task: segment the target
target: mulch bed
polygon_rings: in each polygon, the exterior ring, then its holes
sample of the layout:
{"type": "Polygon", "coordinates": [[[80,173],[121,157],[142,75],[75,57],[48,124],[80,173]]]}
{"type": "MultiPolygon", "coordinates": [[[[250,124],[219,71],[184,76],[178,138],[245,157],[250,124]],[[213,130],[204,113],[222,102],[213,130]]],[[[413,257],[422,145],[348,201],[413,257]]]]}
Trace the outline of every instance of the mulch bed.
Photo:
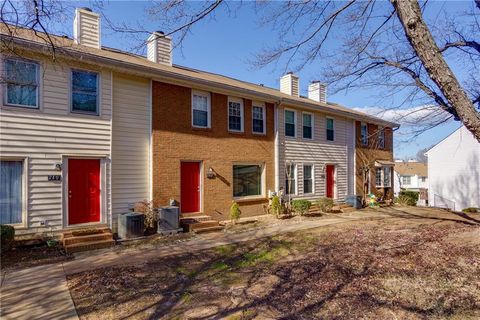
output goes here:
{"type": "Polygon", "coordinates": [[[5,252],[2,252],[0,264],[2,271],[15,270],[60,262],[73,259],[72,255],[66,253],[61,246],[53,247],[49,247],[44,244],[40,244],[38,245],[17,247],[5,252]]]}

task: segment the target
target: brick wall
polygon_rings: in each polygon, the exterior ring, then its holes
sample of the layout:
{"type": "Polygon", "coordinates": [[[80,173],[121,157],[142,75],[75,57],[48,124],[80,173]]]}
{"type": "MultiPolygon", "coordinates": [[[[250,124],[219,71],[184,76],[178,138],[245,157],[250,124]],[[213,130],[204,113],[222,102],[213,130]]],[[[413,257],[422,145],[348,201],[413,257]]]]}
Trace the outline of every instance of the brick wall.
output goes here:
{"type": "Polygon", "coordinates": [[[377,139],[377,134],[378,126],[374,124],[367,124],[369,137],[368,146],[363,146],[361,142],[361,122],[356,120],[356,184],[355,189],[357,195],[363,195],[364,181],[362,174],[363,168],[366,167],[370,168],[370,187],[372,194],[387,192],[387,198],[393,198],[393,169],[391,173],[391,177],[392,187],[387,190],[383,188],[376,188],[375,179],[375,172],[374,165],[376,160],[382,160],[393,161],[393,133],[392,128],[385,128],[385,148],[382,149],[378,148],[377,139]]]}
{"type": "MultiPolygon", "coordinates": [[[[191,88],[158,82],[153,82],[152,120],[153,138],[153,199],[161,205],[166,205],[171,198],[180,201],[180,167],[181,161],[202,161],[202,173],[201,180],[203,184],[201,205],[203,212],[219,220],[228,218],[229,208],[233,199],[232,174],[234,163],[264,163],[266,191],[274,189],[274,106],[266,103],[266,135],[260,135],[252,134],[251,109],[252,101],[244,99],[244,133],[229,133],[228,128],[228,96],[216,93],[211,93],[211,128],[207,129],[193,128],[191,124],[191,88]],[[211,167],[217,174],[216,179],[207,179],[206,172],[211,167]]],[[[264,214],[263,207],[269,201],[265,198],[260,200],[239,201],[243,216],[248,216],[264,214]]]]}

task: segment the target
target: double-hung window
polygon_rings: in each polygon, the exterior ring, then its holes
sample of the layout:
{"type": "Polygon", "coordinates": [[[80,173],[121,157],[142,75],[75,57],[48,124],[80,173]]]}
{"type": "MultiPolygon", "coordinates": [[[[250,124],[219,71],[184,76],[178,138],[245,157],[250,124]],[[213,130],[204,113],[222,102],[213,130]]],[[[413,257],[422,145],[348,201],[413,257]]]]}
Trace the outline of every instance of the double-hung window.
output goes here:
{"type": "Polygon", "coordinates": [[[313,166],[311,165],[304,165],[303,168],[303,193],[305,194],[309,194],[313,193],[313,166]]]}
{"type": "Polygon", "coordinates": [[[303,138],[306,139],[312,139],[313,137],[313,118],[312,114],[308,113],[303,113],[303,118],[302,116],[303,122],[303,138]]]}
{"type": "Polygon", "coordinates": [[[381,167],[377,167],[375,172],[375,176],[376,186],[378,187],[382,187],[382,169],[381,167]]]}
{"type": "Polygon", "coordinates": [[[18,106],[22,107],[35,108],[39,108],[39,79],[38,74],[39,67],[37,63],[16,59],[4,59],[5,73],[5,105],[18,106]]]}
{"type": "Polygon", "coordinates": [[[368,128],[366,123],[361,123],[361,142],[364,146],[368,145],[368,128]]]}
{"type": "Polygon", "coordinates": [[[211,111],[210,102],[210,94],[207,92],[196,91],[192,91],[192,125],[195,127],[206,128],[210,128],[210,109],[211,111]]]}
{"type": "Polygon", "coordinates": [[[384,167],[383,168],[383,186],[386,187],[391,187],[391,167],[387,166],[386,166],[384,167]]]}
{"type": "Polygon", "coordinates": [[[376,186],[378,187],[382,187],[387,188],[391,187],[391,172],[392,168],[389,166],[385,166],[381,167],[376,167],[375,172],[375,176],[376,186]]]}
{"type": "Polygon", "coordinates": [[[240,99],[233,98],[229,98],[228,105],[228,125],[229,131],[242,132],[243,132],[243,101],[240,99]]]}
{"type": "Polygon", "coordinates": [[[410,185],[411,183],[411,176],[401,176],[402,185],[410,185]]]}
{"type": "Polygon", "coordinates": [[[296,115],[295,111],[289,110],[285,110],[284,117],[285,115],[285,136],[290,137],[295,137],[296,135],[296,125],[295,121],[296,119],[296,115]]]}
{"type": "Polygon", "coordinates": [[[385,131],[383,127],[379,127],[378,132],[378,148],[380,149],[384,149],[385,147],[385,131]]]}
{"type": "Polygon", "coordinates": [[[266,121],[265,112],[265,106],[260,104],[255,103],[252,107],[252,132],[258,134],[265,134],[266,121]]]}
{"type": "Polygon", "coordinates": [[[285,194],[296,194],[296,165],[294,164],[287,164],[286,168],[285,187],[286,185],[285,194]]]}
{"type": "Polygon", "coordinates": [[[332,118],[327,118],[326,121],[326,135],[327,141],[334,141],[334,119],[332,118]]]}
{"type": "Polygon", "coordinates": [[[263,165],[257,164],[250,165],[233,165],[233,196],[236,197],[261,196],[263,188],[263,165]]]}
{"type": "Polygon", "coordinates": [[[0,160],[0,224],[18,224],[22,223],[23,206],[24,174],[24,160],[0,160]]]}
{"type": "Polygon", "coordinates": [[[71,108],[72,112],[90,114],[99,115],[99,77],[98,73],[88,71],[72,70],[71,75],[71,108]]]}

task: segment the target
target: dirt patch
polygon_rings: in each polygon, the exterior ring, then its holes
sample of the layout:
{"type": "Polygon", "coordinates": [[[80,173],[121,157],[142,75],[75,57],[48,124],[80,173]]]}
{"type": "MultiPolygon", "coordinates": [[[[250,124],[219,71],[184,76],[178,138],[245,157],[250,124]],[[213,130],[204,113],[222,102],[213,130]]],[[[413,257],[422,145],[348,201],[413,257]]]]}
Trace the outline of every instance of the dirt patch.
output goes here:
{"type": "Polygon", "coordinates": [[[379,219],[375,218],[351,222],[234,245],[223,246],[192,254],[153,260],[141,265],[100,269],[73,275],[67,279],[80,319],[116,319],[120,318],[139,319],[206,319],[215,318],[238,319],[307,319],[318,318],[353,319],[478,319],[480,315],[480,252],[474,243],[479,227],[462,221],[469,221],[444,213],[418,211],[412,213],[421,217],[408,217],[407,213],[392,213],[391,217],[379,219]],[[463,239],[452,245],[452,239],[463,239]]]}
{"type": "Polygon", "coordinates": [[[73,259],[72,255],[66,253],[60,246],[54,247],[49,247],[45,245],[37,245],[39,246],[18,247],[8,251],[1,253],[1,267],[2,271],[8,271],[14,269],[15,270],[60,262],[73,259]]]}

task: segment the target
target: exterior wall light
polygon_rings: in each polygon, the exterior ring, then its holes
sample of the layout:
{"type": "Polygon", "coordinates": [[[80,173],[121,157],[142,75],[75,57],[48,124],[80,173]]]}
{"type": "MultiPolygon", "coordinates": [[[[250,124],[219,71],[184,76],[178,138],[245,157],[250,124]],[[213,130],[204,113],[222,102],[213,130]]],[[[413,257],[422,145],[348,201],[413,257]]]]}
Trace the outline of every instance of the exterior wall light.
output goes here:
{"type": "Polygon", "coordinates": [[[213,167],[209,167],[208,171],[207,172],[207,178],[210,179],[214,179],[216,177],[216,173],[215,172],[212,168],[213,167]]]}

